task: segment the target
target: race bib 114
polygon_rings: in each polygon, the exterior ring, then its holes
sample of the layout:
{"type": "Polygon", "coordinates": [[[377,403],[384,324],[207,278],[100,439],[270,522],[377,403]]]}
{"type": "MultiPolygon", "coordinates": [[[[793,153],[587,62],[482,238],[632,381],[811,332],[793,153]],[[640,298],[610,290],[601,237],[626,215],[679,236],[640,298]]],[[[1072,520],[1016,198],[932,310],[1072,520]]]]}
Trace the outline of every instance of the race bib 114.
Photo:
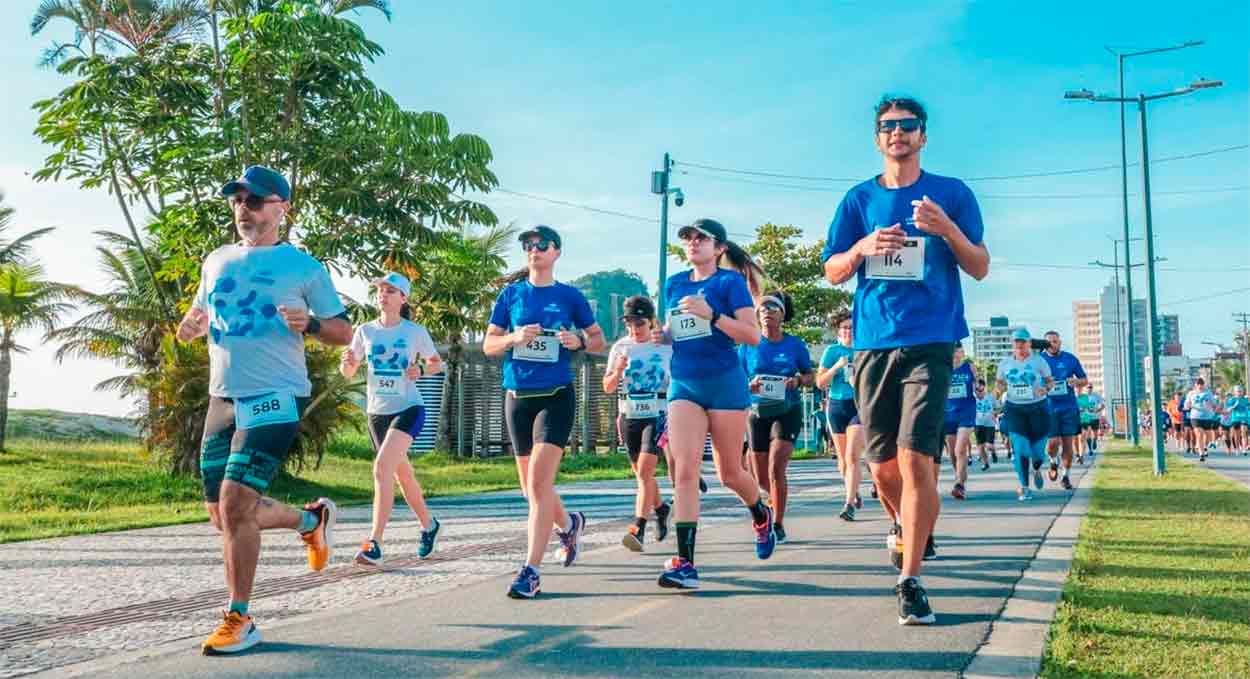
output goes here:
{"type": "Polygon", "coordinates": [[[922,237],[909,237],[904,239],[901,249],[890,254],[870,256],[866,260],[866,274],[869,279],[888,280],[921,281],[924,277],[925,245],[927,239],[922,237]]]}

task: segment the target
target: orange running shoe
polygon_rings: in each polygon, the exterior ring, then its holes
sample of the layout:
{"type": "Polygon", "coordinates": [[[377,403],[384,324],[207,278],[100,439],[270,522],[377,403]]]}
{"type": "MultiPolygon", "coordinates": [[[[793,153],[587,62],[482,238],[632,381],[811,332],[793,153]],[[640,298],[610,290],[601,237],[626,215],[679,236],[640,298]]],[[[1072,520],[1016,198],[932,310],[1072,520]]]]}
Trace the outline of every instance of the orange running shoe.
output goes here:
{"type": "Polygon", "coordinates": [[[238,653],[254,646],[261,641],[261,635],[251,616],[231,611],[223,613],[223,621],[220,625],[202,644],[201,650],[204,655],[217,655],[238,653]]]}
{"type": "Polygon", "coordinates": [[[314,571],[322,571],[329,562],[333,549],[332,531],[337,518],[337,506],[330,500],[323,497],[314,502],[306,504],[304,509],[317,514],[319,519],[318,524],[312,531],[299,534],[306,546],[308,565],[314,571]]]}

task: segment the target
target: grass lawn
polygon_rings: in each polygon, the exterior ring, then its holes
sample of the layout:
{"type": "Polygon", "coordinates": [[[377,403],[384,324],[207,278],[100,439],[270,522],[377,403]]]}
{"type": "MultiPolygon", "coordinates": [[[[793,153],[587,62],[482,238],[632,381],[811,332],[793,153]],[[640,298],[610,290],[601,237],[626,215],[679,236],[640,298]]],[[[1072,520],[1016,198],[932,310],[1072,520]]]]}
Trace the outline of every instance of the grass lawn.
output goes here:
{"type": "Polygon", "coordinates": [[[1073,678],[1250,677],[1250,491],[1223,477],[1172,455],[1167,475],[1157,480],[1152,474],[1149,452],[1139,449],[1109,452],[1102,462],[1052,631],[1040,676],[1073,678]]]}

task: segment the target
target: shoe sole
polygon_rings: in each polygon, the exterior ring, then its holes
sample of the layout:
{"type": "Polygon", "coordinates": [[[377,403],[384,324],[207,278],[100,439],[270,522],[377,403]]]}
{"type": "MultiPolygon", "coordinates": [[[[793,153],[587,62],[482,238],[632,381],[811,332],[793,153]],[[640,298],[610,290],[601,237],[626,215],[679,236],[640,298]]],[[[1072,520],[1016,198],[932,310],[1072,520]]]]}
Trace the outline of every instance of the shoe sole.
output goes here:
{"type": "Polygon", "coordinates": [[[518,600],[526,600],[535,598],[538,594],[542,593],[540,588],[530,593],[519,592],[515,590],[509,589],[507,596],[510,598],[518,600]]]}
{"type": "Polygon", "coordinates": [[[701,583],[696,579],[677,580],[671,579],[661,574],[658,580],[658,585],[663,588],[674,589],[698,589],[701,583]]]}
{"type": "Polygon", "coordinates": [[[325,560],[320,568],[313,567],[310,563],[310,568],[315,571],[323,570],[330,563],[333,553],[333,545],[332,532],[337,520],[337,507],[333,501],[327,498],[318,498],[318,502],[322,504],[325,510],[323,524],[320,528],[322,532],[321,540],[326,550],[326,555],[325,560]]]}
{"type": "Polygon", "coordinates": [[[636,553],[640,553],[644,551],[644,546],[633,533],[627,533],[622,539],[622,545],[629,550],[636,553]]]}
{"type": "Polygon", "coordinates": [[[203,655],[208,656],[229,655],[239,653],[255,646],[261,642],[261,636],[257,627],[253,626],[251,633],[245,636],[243,640],[236,644],[218,647],[203,645],[201,650],[203,655]]]}
{"type": "Polygon", "coordinates": [[[584,513],[579,511],[573,513],[577,518],[577,527],[576,532],[577,536],[573,543],[572,549],[565,549],[565,557],[562,563],[563,567],[571,567],[576,561],[580,552],[580,537],[586,526],[586,521],[584,513]]]}
{"type": "Polygon", "coordinates": [[[930,625],[936,623],[936,618],[934,614],[930,613],[929,615],[920,617],[909,615],[905,617],[899,617],[899,623],[902,626],[911,626],[930,625]]]}
{"type": "Polygon", "coordinates": [[[838,515],[841,519],[847,522],[854,522],[854,515],[844,511],[838,515]]]}
{"type": "Polygon", "coordinates": [[[373,559],[363,554],[358,553],[354,558],[354,562],[359,565],[370,566],[377,566],[382,563],[382,559],[373,559]]]}

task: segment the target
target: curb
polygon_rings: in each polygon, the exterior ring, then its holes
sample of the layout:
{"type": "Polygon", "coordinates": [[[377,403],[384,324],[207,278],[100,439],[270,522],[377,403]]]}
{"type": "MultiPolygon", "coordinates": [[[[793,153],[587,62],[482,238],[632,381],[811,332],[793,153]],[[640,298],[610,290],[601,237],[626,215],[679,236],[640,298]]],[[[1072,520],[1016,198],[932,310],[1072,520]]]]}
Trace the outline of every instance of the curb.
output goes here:
{"type": "Polygon", "coordinates": [[[1099,465],[1095,464],[1082,477],[1076,490],[1063,509],[1050,526],[1029,567],[1024,570],[999,614],[991,624],[986,638],[959,676],[965,679],[1032,679],[1038,675],[1048,639],[1049,628],[1057,609],[1070,568],[1081,523],[1086,513],[1099,465]],[[1038,565],[1039,559],[1046,565],[1038,565]],[[1016,596],[1026,592],[1028,596],[1016,596]]]}

